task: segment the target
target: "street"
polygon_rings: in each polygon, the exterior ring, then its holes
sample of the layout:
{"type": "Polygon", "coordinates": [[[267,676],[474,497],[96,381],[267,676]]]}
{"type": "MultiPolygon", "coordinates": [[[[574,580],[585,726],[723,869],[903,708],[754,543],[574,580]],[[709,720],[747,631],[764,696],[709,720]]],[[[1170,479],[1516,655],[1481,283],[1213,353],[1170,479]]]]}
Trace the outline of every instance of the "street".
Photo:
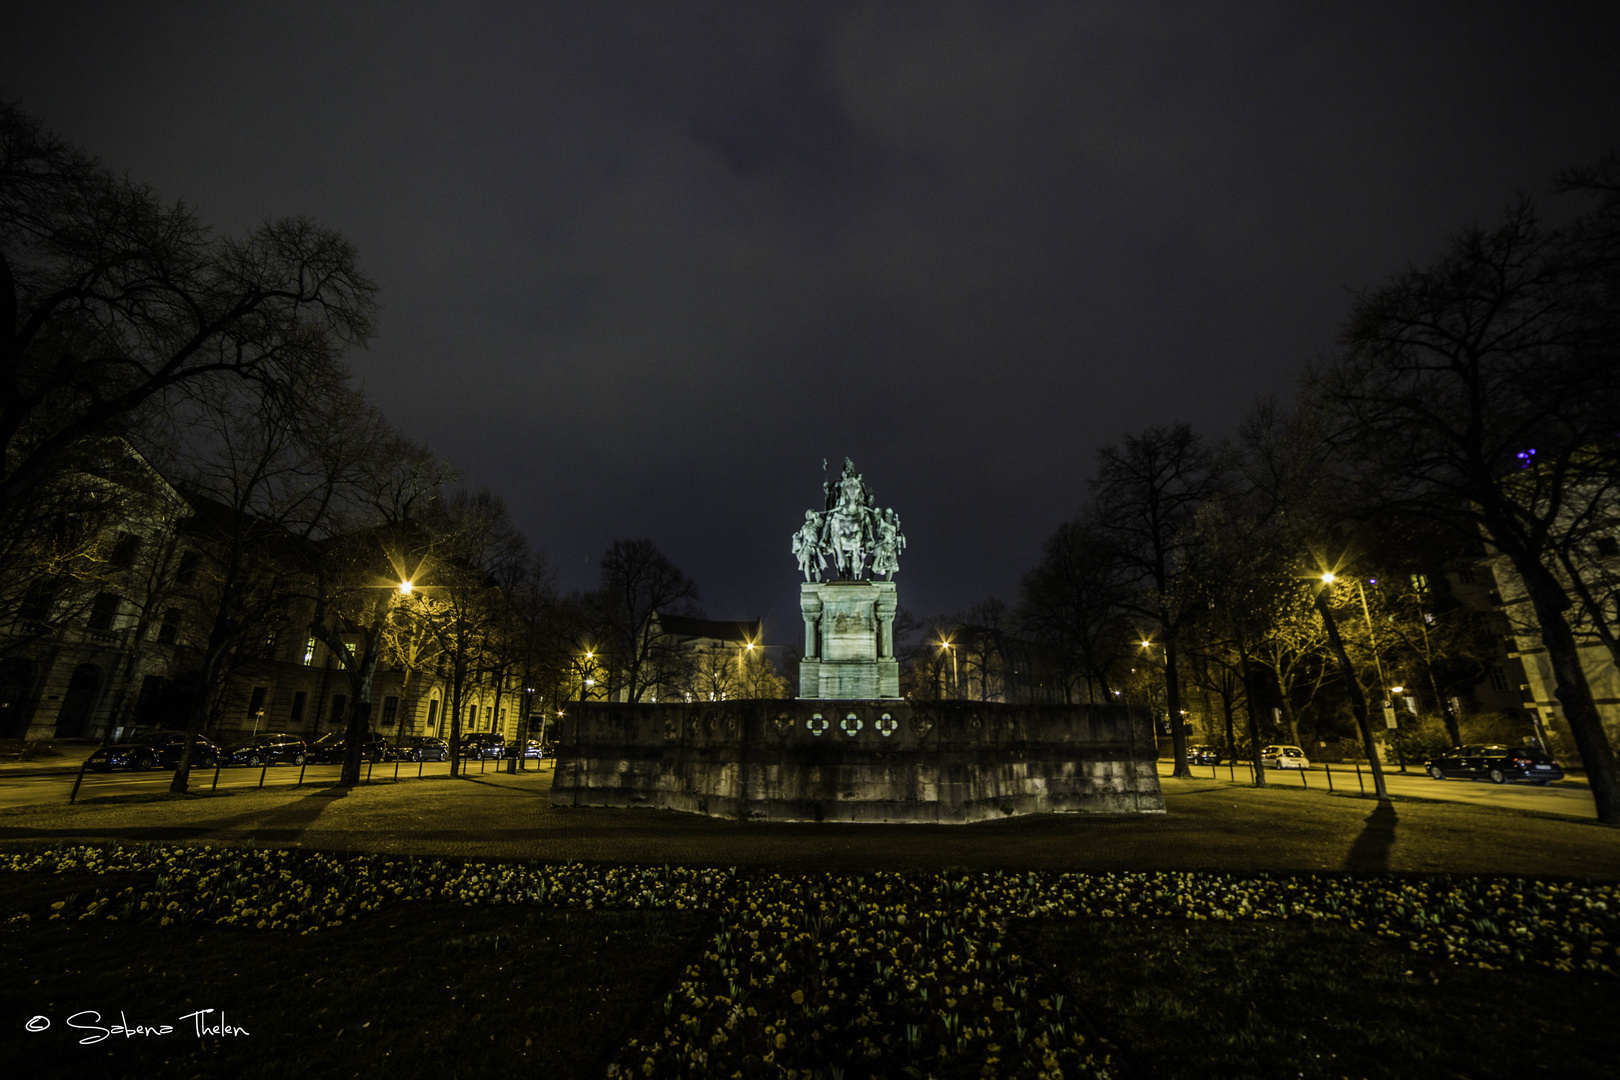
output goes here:
{"type": "MultiPolygon", "coordinates": [[[[1519,783],[1499,785],[1484,781],[1450,779],[1438,782],[1423,772],[1420,765],[1410,765],[1404,774],[1395,766],[1385,768],[1386,789],[1390,795],[1465,803],[1517,811],[1533,811],[1593,819],[1597,813],[1589,787],[1584,782],[1567,779],[1542,787],[1519,783]]],[[[1300,770],[1265,769],[1267,784],[1329,793],[1372,793],[1373,779],[1370,770],[1363,764],[1359,777],[1355,765],[1312,765],[1302,778],[1300,770]]],[[[1200,765],[1191,766],[1192,777],[1250,784],[1253,780],[1250,765],[1240,762],[1233,766],[1227,763],[1216,766],[1200,765]]],[[[1161,759],[1158,764],[1161,778],[1172,776],[1173,762],[1161,759]]]]}

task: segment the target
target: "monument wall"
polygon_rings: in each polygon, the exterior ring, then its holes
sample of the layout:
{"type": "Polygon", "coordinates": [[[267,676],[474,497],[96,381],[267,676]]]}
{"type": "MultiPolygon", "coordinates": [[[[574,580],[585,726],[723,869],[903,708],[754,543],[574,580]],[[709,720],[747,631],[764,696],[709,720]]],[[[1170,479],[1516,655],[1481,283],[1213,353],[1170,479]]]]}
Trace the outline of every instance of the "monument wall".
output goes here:
{"type": "Polygon", "coordinates": [[[574,706],[560,724],[552,802],[558,806],[653,807],[747,820],[960,823],[1050,812],[1163,812],[1151,720],[1146,710],[1124,706],[1001,705],[996,703],[778,700],[698,704],[594,703],[574,706]]]}

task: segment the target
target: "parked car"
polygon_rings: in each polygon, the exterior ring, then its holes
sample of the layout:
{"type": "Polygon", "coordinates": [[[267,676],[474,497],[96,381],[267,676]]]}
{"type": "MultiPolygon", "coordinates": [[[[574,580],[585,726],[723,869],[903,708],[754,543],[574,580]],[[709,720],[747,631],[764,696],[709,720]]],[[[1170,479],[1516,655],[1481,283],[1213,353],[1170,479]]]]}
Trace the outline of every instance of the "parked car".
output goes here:
{"type": "Polygon", "coordinates": [[[526,739],[521,745],[515,740],[506,745],[505,752],[507,757],[516,757],[520,756],[525,759],[541,759],[545,757],[545,749],[538,739],[526,739]]]}
{"type": "MultiPolygon", "coordinates": [[[[348,733],[341,731],[334,731],[323,734],[308,746],[309,761],[316,764],[329,763],[340,763],[344,759],[348,733]]],[[[362,743],[362,758],[374,762],[381,762],[389,755],[389,749],[382,736],[373,732],[367,732],[362,743]]]]}
{"type": "Polygon", "coordinates": [[[460,746],[460,757],[465,758],[489,758],[500,759],[505,755],[506,745],[501,735],[491,732],[471,732],[462,735],[460,746]]]}
{"type": "Polygon", "coordinates": [[[1260,758],[1265,767],[1280,769],[1309,769],[1309,761],[1300,747],[1289,745],[1270,745],[1262,748],[1260,758]]]}
{"type": "Polygon", "coordinates": [[[449,743],[441,738],[425,736],[406,737],[399,744],[395,752],[402,761],[447,761],[449,757],[449,743]]]}
{"type": "Polygon", "coordinates": [[[271,733],[258,736],[246,742],[227,748],[224,752],[224,764],[229,765],[260,766],[266,764],[287,764],[298,766],[305,764],[307,757],[307,747],[302,737],[281,733],[271,733]]]}
{"type": "Polygon", "coordinates": [[[1495,783],[1522,782],[1544,785],[1563,778],[1564,773],[1555,760],[1544,751],[1511,747],[1499,744],[1476,744],[1456,747],[1425,762],[1425,769],[1434,779],[1462,778],[1487,779],[1495,783]]]}
{"type": "Polygon", "coordinates": [[[1223,759],[1221,752],[1216,748],[1205,745],[1196,745],[1188,748],[1187,753],[1189,763],[1201,765],[1219,765],[1223,759]]]}
{"type": "MultiPolygon", "coordinates": [[[[186,742],[191,736],[188,731],[158,730],[132,733],[117,743],[96,750],[88,759],[87,768],[94,771],[107,771],[118,769],[141,771],[159,768],[172,769],[177,767],[186,742]]],[[[221,751],[219,746],[199,734],[192,760],[193,766],[213,768],[221,751]]]]}

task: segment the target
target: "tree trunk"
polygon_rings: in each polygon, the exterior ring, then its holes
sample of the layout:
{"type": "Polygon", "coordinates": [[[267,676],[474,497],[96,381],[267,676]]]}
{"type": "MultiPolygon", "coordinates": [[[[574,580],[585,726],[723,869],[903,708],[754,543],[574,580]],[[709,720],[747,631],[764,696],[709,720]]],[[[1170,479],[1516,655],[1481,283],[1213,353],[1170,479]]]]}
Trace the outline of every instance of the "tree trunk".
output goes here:
{"type": "MultiPolygon", "coordinates": [[[[1256,712],[1257,690],[1255,672],[1241,634],[1238,639],[1241,676],[1245,693],[1245,708],[1248,719],[1248,727],[1251,746],[1251,760],[1255,786],[1264,788],[1267,783],[1260,761],[1261,738],[1258,717],[1256,712]]],[[[1298,745],[1297,736],[1294,745],[1298,745]]]]}
{"type": "Polygon", "coordinates": [[[1326,601],[1327,587],[1317,589],[1315,603],[1327,629],[1330,646],[1340,669],[1346,693],[1362,737],[1364,751],[1368,759],[1374,781],[1376,797],[1380,800],[1388,800],[1384,777],[1369,723],[1367,705],[1359,681],[1350,663],[1335,621],[1326,601]]]}
{"type": "Polygon", "coordinates": [[[1555,579],[1538,561],[1525,566],[1513,558],[1540,623],[1540,634],[1556,679],[1555,690],[1585,768],[1600,823],[1620,826],[1620,769],[1585,676],[1573,634],[1563,614],[1569,600],[1555,579]]]}
{"type": "Polygon", "coordinates": [[[1181,718],[1177,647],[1172,635],[1166,633],[1164,642],[1165,662],[1165,682],[1167,709],[1172,737],[1174,760],[1173,777],[1190,777],[1191,773],[1187,758],[1187,746],[1181,718]]]}

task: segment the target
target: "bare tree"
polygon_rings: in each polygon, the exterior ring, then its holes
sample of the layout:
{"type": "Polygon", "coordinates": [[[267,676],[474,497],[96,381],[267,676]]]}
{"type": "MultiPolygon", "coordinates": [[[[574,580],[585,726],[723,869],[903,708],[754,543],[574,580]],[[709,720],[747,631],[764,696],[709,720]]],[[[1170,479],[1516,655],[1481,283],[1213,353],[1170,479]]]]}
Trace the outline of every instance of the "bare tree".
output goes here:
{"type": "Polygon", "coordinates": [[[612,665],[613,682],[626,701],[640,701],[645,694],[656,691],[676,667],[671,644],[661,635],[653,632],[654,616],[659,612],[694,615],[698,593],[695,583],[657,549],[650,539],[615,541],[601,560],[601,583],[593,598],[602,616],[603,649],[612,665]]]}
{"type": "Polygon", "coordinates": [[[1133,590],[1126,608],[1154,625],[1162,648],[1165,697],[1175,756],[1174,775],[1189,776],[1185,734],[1182,721],[1179,658],[1181,630],[1196,611],[1189,586],[1203,545],[1195,526],[1197,514],[1221,489],[1220,459],[1186,423],[1168,428],[1153,428],[1125,437],[1120,445],[1103,447],[1093,488],[1095,527],[1108,544],[1133,590]]]}
{"type": "Polygon", "coordinates": [[[1483,535],[1521,579],[1557,682],[1556,692],[1589,778],[1601,822],[1620,825],[1620,770],[1588,685],[1568,613],[1574,601],[1557,565],[1560,537],[1579,511],[1591,477],[1614,469],[1614,417],[1620,414],[1620,294],[1613,288],[1620,254],[1612,223],[1620,216],[1620,195],[1610,188],[1598,212],[1563,230],[1546,226],[1529,199],[1521,200],[1496,227],[1464,229],[1439,258],[1361,296],[1344,331],[1345,350],[1311,376],[1307,392],[1335,452],[1342,483],[1366,504],[1433,518],[1466,536],[1483,535]]]}
{"type": "Polygon", "coordinates": [[[243,238],[214,237],[188,206],[161,204],[149,188],[133,183],[47,131],[10,104],[0,103],[0,530],[6,529],[31,490],[39,488],[86,439],[111,433],[176,390],[219,379],[283,390],[341,367],[342,349],[365,341],[371,333],[375,287],[358,271],[355,251],[340,235],[300,217],[267,222],[243,238]]]}

